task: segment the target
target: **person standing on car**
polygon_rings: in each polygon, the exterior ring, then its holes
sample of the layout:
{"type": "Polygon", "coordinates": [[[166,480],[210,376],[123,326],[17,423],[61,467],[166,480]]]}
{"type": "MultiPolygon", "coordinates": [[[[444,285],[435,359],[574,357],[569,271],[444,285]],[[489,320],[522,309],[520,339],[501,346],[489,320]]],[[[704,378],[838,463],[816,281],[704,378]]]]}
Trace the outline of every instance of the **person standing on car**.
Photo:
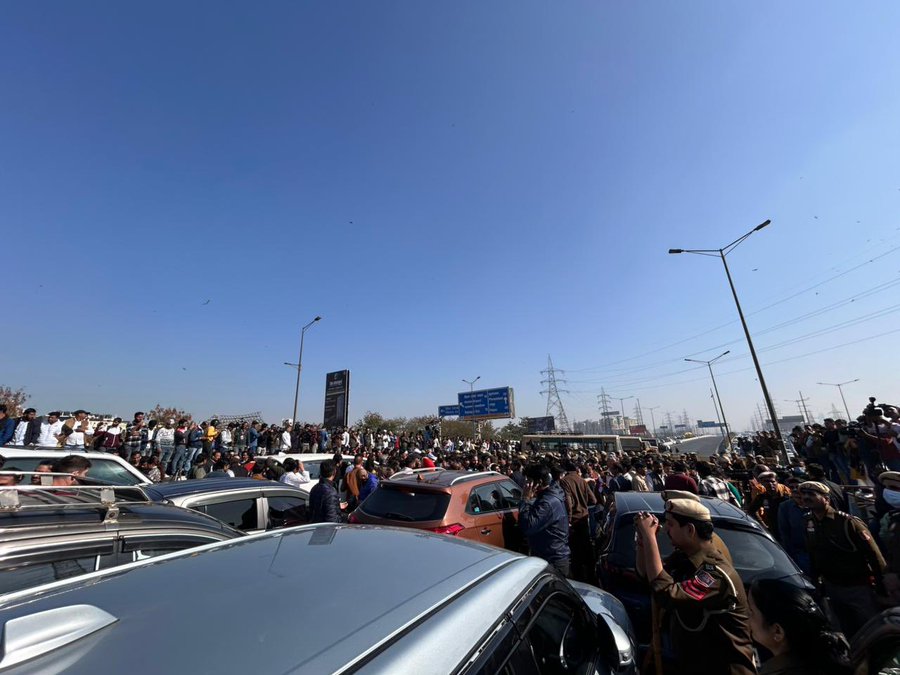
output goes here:
{"type": "Polygon", "coordinates": [[[846,635],[853,636],[868,619],[879,612],[873,581],[880,594],[884,593],[883,575],[886,567],[885,561],[866,525],[860,519],[834,509],[829,502],[829,487],[822,482],[808,481],[800,484],[799,488],[804,504],[811,512],[806,516],[807,546],[815,581],[821,578],[825,593],[831,600],[833,608],[846,635]]]}
{"type": "Polygon", "coordinates": [[[8,415],[8,408],[6,404],[0,404],[0,446],[6,445],[11,443],[14,437],[16,426],[16,420],[8,415]]]}
{"type": "Polygon", "coordinates": [[[329,522],[342,523],[340,498],[334,484],[334,480],[336,469],[333,460],[323,460],[320,465],[320,477],[318,482],[311,490],[309,500],[310,523],[329,522]]]}
{"type": "Polygon", "coordinates": [[[40,424],[36,419],[36,410],[33,408],[27,408],[19,419],[15,428],[13,440],[12,444],[19,446],[32,446],[36,444],[40,434],[40,424]]]}
{"type": "Polygon", "coordinates": [[[653,514],[641,513],[634,518],[637,537],[637,573],[649,581],[655,601],[665,614],[662,629],[668,638],[678,664],[677,672],[689,675],[710,674],[751,675],[756,672],[750,634],[748,604],[742,581],[734,568],[713,545],[712,537],[714,529],[709,511],[702,503],[688,499],[671,499],[665,503],[665,531],[676,551],[662,561],[657,538],[659,522],[653,514]]]}
{"type": "Polygon", "coordinates": [[[596,583],[594,569],[594,557],[589,522],[589,508],[598,502],[586,481],[582,477],[572,458],[566,458],[563,464],[566,473],[560,478],[559,483],[565,495],[566,508],[569,518],[569,546],[571,553],[572,576],[575,580],[590,583],[596,583]]]}
{"type": "Polygon", "coordinates": [[[61,434],[63,423],[60,419],[61,415],[59,411],[48,412],[46,421],[41,423],[40,435],[36,444],[40,447],[58,447],[59,443],[58,436],[61,434]]]}
{"type": "Polygon", "coordinates": [[[541,463],[526,467],[525,474],[528,480],[519,505],[519,526],[528,543],[532,555],[542,558],[552,565],[565,577],[571,577],[570,550],[568,542],[569,534],[569,521],[566,509],[566,499],[564,491],[558,482],[554,481],[551,468],[541,463]]]}

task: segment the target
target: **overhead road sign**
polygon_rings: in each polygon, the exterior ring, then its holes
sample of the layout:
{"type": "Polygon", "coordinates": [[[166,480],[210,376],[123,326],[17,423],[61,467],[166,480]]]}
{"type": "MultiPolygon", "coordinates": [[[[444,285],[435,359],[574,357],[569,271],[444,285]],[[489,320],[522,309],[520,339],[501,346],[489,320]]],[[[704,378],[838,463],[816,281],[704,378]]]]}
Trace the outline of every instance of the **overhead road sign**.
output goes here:
{"type": "Polygon", "coordinates": [[[718,422],[712,421],[707,421],[697,420],[697,428],[724,428],[724,424],[718,422]]]}
{"type": "Polygon", "coordinates": [[[469,419],[515,418],[513,389],[509,387],[502,388],[490,389],[458,393],[458,399],[460,410],[460,418],[469,419]]]}
{"type": "Polygon", "coordinates": [[[438,416],[442,418],[447,417],[455,417],[460,415],[460,405],[447,405],[443,406],[438,406],[438,416]]]}

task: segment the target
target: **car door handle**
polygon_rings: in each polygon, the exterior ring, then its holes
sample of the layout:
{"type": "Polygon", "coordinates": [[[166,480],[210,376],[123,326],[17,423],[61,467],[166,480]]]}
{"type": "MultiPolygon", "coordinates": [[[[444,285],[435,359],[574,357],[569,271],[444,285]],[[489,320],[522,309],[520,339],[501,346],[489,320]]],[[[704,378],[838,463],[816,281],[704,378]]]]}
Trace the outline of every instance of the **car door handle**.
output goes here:
{"type": "Polygon", "coordinates": [[[488,528],[484,528],[480,531],[482,535],[486,535],[491,533],[492,531],[492,530],[488,528]]]}

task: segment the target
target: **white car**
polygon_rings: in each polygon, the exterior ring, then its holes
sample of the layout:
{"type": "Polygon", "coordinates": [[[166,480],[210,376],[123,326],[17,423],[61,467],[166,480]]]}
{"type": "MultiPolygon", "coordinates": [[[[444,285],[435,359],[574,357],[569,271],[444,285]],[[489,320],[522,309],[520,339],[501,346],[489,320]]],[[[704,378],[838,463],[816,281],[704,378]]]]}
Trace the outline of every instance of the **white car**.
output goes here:
{"type": "Polygon", "coordinates": [[[31,448],[0,446],[0,456],[5,458],[4,470],[17,469],[23,471],[35,471],[38,465],[45,460],[56,460],[71,454],[77,454],[86,458],[91,462],[91,467],[88,473],[88,477],[114,485],[137,485],[151,483],[146,476],[116,454],[101,452],[70,452],[62,448],[57,449],[51,448],[31,448]]]}

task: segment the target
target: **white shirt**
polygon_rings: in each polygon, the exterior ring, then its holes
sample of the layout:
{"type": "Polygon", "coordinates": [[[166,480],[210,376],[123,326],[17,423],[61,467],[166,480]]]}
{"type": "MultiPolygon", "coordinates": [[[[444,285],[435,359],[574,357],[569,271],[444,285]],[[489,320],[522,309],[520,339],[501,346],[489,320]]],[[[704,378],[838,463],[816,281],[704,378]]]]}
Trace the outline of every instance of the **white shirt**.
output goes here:
{"type": "Polygon", "coordinates": [[[74,431],[70,435],[66,437],[65,442],[65,447],[84,447],[84,440],[85,434],[80,431],[74,431]]]}
{"type": "Polygon", "coordinates": [[[12,444],[15,445],[23,445],[25,435],[29,421],[19,421],[15,429],[12,444]]]}
{"type": "Polygon", "coordinates": [[[54,423],[42,422],[40,435],[38,441],[38,446],[57,447],[59,444],[57,437],[61,432],[63,424],[62,420],[58,420],[54,423]]]}
{"type": "Polygon", "coordinates": [[[350,435],[349,433],[345,431],[342,435],[342,439],[341,441],[342,447],[348,447],[350,443],[350,435]]]}
{"type": "Polygon", "coordinates": [[[296,487],[310,482],[310,477],[304,473],[306,472],[287,472],[280,477],[280,482],[296,487]]]}
{"type": "Polygon", "coordinates": [[[287,431],[283,431],[281,435],[281,441],[282,449],[289,451],[291,448],[291,434],[287,431]]]}
{"type": "Polygon", "coordinates": [[[232,442],[232,434],[230,430],[224,427],[220,433],[220,439],[223,445],[230,445],[232,442]]]}
{"type": "Polygon", "coordinates": [[[173,447],[175,439],[175,428],[168,429],[164,427],[157,428],[155,439],[158,447],[173,447]]]}

